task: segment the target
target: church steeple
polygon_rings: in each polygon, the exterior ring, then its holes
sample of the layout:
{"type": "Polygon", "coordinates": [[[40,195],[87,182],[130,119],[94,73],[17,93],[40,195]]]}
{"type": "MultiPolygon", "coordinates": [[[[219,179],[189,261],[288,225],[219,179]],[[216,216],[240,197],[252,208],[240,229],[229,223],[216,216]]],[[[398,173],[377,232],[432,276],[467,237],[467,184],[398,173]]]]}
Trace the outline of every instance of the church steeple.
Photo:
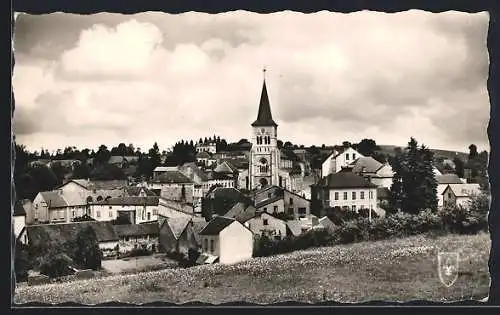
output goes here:
{"type": "MultiPolygon", "coordinates": [[[[272,117],[269,100],[266,85],[265,78],[264,76],[262,91],[260,101],[257,118],[250,126],[256,127],[265,126],[272,126],[277,127],[277,125],[274,121],[272,117]]],[[[266,70],[265,67],[263,70],[264,74],[266,70]]]]}

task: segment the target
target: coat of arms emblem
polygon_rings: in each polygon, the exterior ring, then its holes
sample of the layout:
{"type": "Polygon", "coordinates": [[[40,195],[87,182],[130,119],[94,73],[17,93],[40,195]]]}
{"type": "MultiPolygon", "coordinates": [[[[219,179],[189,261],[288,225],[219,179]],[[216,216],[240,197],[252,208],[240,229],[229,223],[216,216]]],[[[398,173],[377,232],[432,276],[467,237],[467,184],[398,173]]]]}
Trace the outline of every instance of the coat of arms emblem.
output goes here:
{"type": "Polygon", "coordinates": [[[459,258],[459,252],[438,252],[438,272],[439,278],[442,284],[447,287],[451,287],[455,283],[458,278],[459,258]]]}

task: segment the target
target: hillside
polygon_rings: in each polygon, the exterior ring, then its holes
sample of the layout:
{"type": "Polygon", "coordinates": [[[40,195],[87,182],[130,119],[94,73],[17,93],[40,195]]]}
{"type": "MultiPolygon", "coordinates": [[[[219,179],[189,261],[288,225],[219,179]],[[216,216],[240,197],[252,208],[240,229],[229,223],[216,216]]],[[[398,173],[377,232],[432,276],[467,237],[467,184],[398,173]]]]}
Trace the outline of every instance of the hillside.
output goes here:
{"type": "MultiPolygon", "coordinates": [[[[431,150],[436,156],[437,157],[441,156],[447,158],[452,159],[456,157],[459,157],[462,161],[466,161],[468,158],[468,153],[462,152],[445,150],[435,149],[431,149],[431,150]]],[[[392,155],[394,154],[394,149],[398,147],[399,146],[391,145],[379,145],[380,149],[380,150],[377,151],[385,154],[392,155]]],[[[404,147],[399,147],[402,148],[404,147]]]]}
{"type": "Polygon", "coordinates": [[[258,303],[271,303],[289,301],[316,303],[328,300],[335,300],[339,302],[361,302],[373,300],[407,301],[421,299],[436,301],[453,301],[472,298],[481,299],[488,295],[489,277],[487,264],[491,241],[486,233],[472,236],[457,236],[453,235],[436,238],[421,236],[407,238],[312,249],[273,257],[259,258],[231,266],[209,265],[183,269],[173,269],[66,283],[16,288],[15,303],[38,301],[50,303],[72,302],[92,304],[114,301],[133,303],[147,303],[157,301],[180,303],[198,301],[218,304],[233,301],[242,301],[258,303]],[[437,271],[437,251],[460,251],[459,277],[455,284],[448,289],[440,283],[437,271]]]}

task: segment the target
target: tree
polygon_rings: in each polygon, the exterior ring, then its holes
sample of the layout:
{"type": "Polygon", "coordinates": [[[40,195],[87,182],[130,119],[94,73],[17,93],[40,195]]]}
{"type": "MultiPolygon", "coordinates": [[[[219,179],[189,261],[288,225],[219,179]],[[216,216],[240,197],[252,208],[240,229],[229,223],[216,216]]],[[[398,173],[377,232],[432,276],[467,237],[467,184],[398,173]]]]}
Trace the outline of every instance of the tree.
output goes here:
{"type": "Polygon", "coordinates": [[[469,160],[473,160],[477,158],[478,154],[477,150],[477,146],[475,144],[471,144],[469,147],[469,160]]]}
{"type": "Polygon", "coordinates": [[[95,155],[94,160],[94,164],[96,165],[103,164],[108,162],[111,156],[111,154],[105,145],[101,145],[95,155]]]}
{"type": "Polygon", "coordinates": [[[148,154],[150,161],[150,168],[147,173],[148,177],[152,177],[153,173],[153,170],[157,167],[161,165],[161,156],[159,148],[157,143],[156,142],[152,145],[154,146],[149,150],[148,154]]]}
{"type": "Polygon", "coordinates": [[[392,211],[401,210],[405,212],[414,213],[427,209],[437,210],[437,182],[433,172],[433,152],[424,146],[418,147],[417,141],[413,138],[411,138],[404,153],[396,155],[392,160],[392,167],[394,172],[393,183],[391,187],[391,196],[389,204],[392,211]]]}
{"type": "Polygon", "coordinates": [[[277,147],[278,149],[282,149],[283,147],[283,141],[279,140],[277,140],[277,147]]]}
{"type": "Polygon", "coordinates": [[[99,180],[125,180],[127,177],[122,169],[121,169],[115,165],[113,165],[108,163],[104,163],[95,167],[91,172],[90,176],[92,179],[99,180]]]}
{"type": "Polygon", "coordinates": [[[76,236],[74,258],[74,262],[78,264],[81,267],[96,270],[101,267],[102,253],[99,247],[97,237],[93,229],[89,225],[79,231],[76,236]]]}
{"type": "Polygon", "coordinates": [[[54,249],[50,249],[48,253],[47,253],[41,258],[39,266],[40,272],[52,278],[63,276],[70,274],[70,268],[69,268],[73,261],[68,255],[58,250],[54,249]]]}
{"type": "MultiPolygon", "coordinates": [[[[32,261],[29,256],[28,246],[18,241],[15,241],[14,267],[15,271],[16,279],[19,282],[27,280],[28,274],[28,270],[30,270],[32,266],[32,261]]],[[[14,235],[11,236],[15,239],[14,235]]]]}
{"type": "Polygon", "coordinates": [[[458,177],[463,178],[464,178],[464,163],[460,158],[456,157],[453,160],[453,161],[455,165],[455,172],[458,177]]]}
{"type": "Polygon", "coordinates": [[[90,178],[91,170],[91,168],[90,167],[86,161],[84,161],[79,165],[77,165],[74,169],[72,173],[72,179],[86,179],[90,178]]]}
{"type": "Polygon", "coordinates": [[[68,171],[64,166],[59,163],[52,163],[50,167],[53,172],[56,176],[58,181],[58,185],[62,184],[68,171]]]}
{"type": "Polygon", "coordinates": [[[356,146],[357,151],[361,154],[365,156],[373,156],[375,152],[375,151],[380,148],[376,145],[376,142],[372,139],[362,139],[356,146]]]}

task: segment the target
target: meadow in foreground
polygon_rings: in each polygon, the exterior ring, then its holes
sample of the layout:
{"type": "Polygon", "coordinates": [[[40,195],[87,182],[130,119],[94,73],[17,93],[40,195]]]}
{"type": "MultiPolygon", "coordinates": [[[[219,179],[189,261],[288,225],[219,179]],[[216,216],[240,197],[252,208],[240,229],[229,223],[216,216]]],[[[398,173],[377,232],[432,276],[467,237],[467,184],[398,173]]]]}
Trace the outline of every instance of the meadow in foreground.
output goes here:
{"type": "Polygon", "coordinates": [[[187,269],[172,269],[65,283],[29,287],[25,286],[16,288],[14,303],[38,302],[53,303],[74,302],[86,304],[96,304],[113,301],[138,304],[160,301],[176,303],[183,303],[197,301],[216,304],[227,302],[242,301],[262,304],[289,301],[316,303],[329,300],[341,302],[363,302],[372,300],[401,301],[421,300],[442,301],[455,301],[463,299],[479,299],[487,296],[489,287],[488,259],[490,247],[489,234],[483,233],[476,235],[451,235],[435,238],[422,235],[405,238],[310,249],[271,257],[255,258],[246,262],[229,266],[219,265],[199,266],[187,269]],[[451,288],[444,287],[440,282],[437,271],[437,251],[458,251],[460,255],[459,278],[451,288]]]}

